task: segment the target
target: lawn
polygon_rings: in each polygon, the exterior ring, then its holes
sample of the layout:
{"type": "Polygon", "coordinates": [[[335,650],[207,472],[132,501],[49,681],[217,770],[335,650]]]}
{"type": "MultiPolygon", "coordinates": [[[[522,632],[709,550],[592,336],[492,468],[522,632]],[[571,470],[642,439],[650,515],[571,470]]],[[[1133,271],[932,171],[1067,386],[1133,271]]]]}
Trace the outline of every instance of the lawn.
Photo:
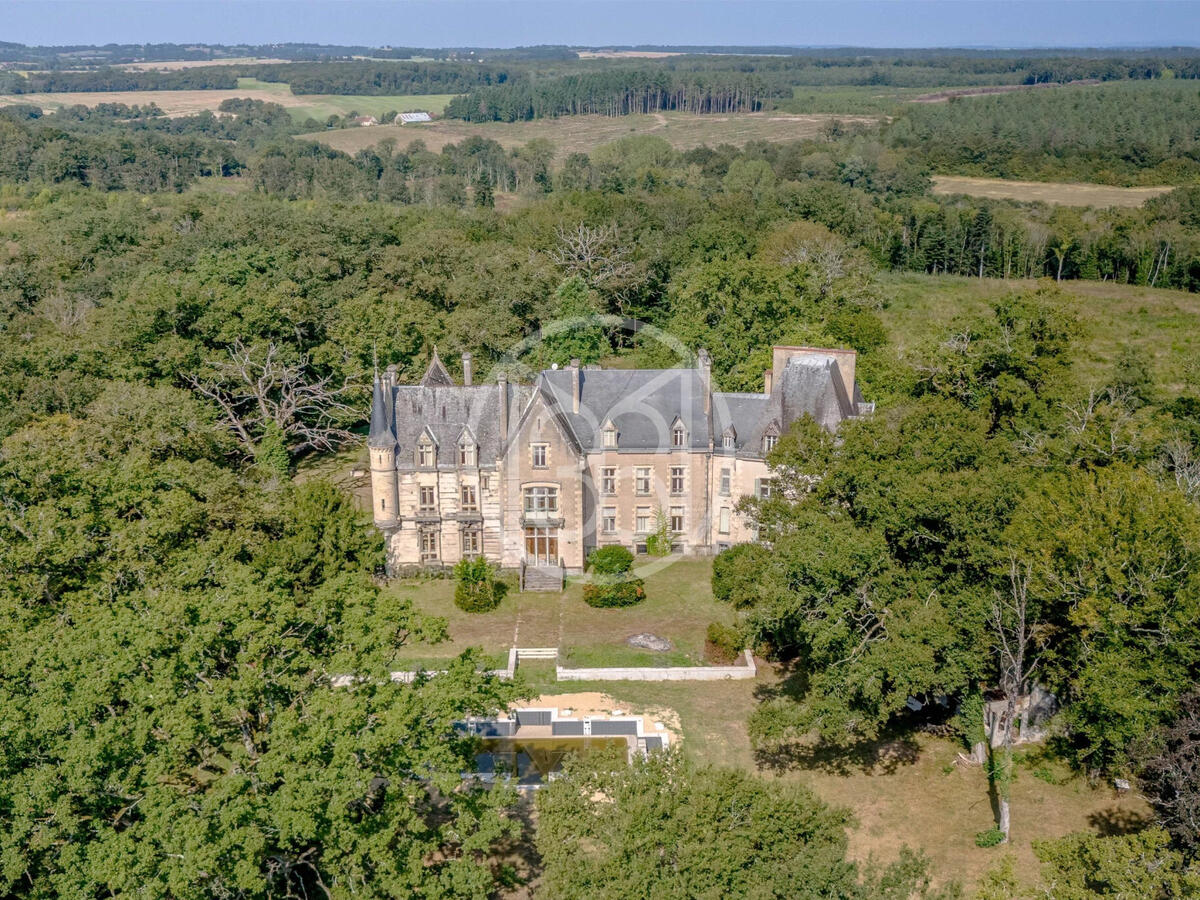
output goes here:
{"type": "Polygon", "coordinates": [[[713,599],[709,582],[711,566],[707,559],[683,559],[663,561],[638,561],[645,568],[646,600],[633,607],[622,609],[594,609],[582,601],[582,580],[572,578],[562,594],[509,591],[496,610],[483,614],[462,612],[453,603],[453,579],[436,578],[396,580],[386,590],[411,601],[418,610],[447,619],[450,641],[436,645],[420,645],[405,649],[398,658],[398,665],[408,665],[414,660],[426,663],[453,656],[475,645],[491,656],[506,653],[510,647],[559,647],[564,664],[573,666],[682,665],[704,665],[705,631],[712,621],[733,622],[733,610],[713,599]],[[639,650],[624,643],[628,637],[643,632],[649,632],[672,641],[672,650],[663,652],[639,650]]]}
{"type": "MultiPolygon", "coordinates": [[[[1200,294],[1094,281],[1063,281],[1060,286],[1066,296],[1073,301],[1084,327],[1077,354],[1076,375],[1085,385],[1100,385],[1111,375],[1113,362],[1124,345],[1132,345],[1148,357],[1159,386],[1173,395],[1183,390],[1187,371],[1200,357],[1200,294]]],[[[896,273],[879,274],[876,283],[888,304],[881,314],[894,346],[903,354],[910,354],[928,340],[944,337],[956,315],[982,312],[990,302],[1013,291],[1033,289],[1037,282],[896,273]]]]}

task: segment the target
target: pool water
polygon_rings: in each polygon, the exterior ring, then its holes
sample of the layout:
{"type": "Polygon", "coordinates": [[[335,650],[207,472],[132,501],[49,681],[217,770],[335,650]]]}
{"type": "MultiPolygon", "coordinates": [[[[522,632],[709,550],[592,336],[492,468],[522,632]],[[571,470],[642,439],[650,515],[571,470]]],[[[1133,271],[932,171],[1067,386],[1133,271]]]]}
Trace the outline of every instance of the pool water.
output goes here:
{"type": "Polygon", "coordinates": [[[515,776],[519,784],[539,784],[561,769],[564,761],[570,755],[616,754],[627,755],[628,744],[625,738],[618,737],[532,738],[491,737],[480,739],[480,750],[476,756],[476,771],[483,774],[515,776]]]}

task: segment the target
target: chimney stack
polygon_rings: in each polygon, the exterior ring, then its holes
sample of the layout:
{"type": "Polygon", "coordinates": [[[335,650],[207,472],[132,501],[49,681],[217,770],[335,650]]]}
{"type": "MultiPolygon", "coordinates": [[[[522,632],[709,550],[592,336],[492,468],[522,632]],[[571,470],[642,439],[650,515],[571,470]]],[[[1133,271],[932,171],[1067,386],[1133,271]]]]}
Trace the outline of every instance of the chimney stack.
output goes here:
{"type": "Polygon", "coordinates": [[[464,386],[472,386],[472,356],[470,352],[463,352],[462,358],[463,382],[464,386]]]}
{"type": "Polygon", "coordinates": [[[706,416],[711,414],[711,397],[712,393],[711,376],[711,359],[708,351],[704,348],[700,348],[698,352],[698,367],[700,372],[702,387],[704,394],[704,409],[706,416]]]}
{"type": "Polygon", "coordinates": [[[767,369],[764,373],[764,393],[768,394],[768,395],[772,393],[773,385],[773,369],[767,369]]]}
{"type": "Polygon", "coordinates": [[[577,357],[570,360],[570,365],[572,376],[573,412],[577,415],[580,411],[581,389],[581,380],[580,361],[577,357]]]}
{"type": "Polygon", "coordinates": [[[499,412],[500,418],[500,436],[502,445],[506,443],[508,435],[508,388],[507,375],[504,371],[500,371],[497,377],[499,402],[500,408],[499,412]]]}

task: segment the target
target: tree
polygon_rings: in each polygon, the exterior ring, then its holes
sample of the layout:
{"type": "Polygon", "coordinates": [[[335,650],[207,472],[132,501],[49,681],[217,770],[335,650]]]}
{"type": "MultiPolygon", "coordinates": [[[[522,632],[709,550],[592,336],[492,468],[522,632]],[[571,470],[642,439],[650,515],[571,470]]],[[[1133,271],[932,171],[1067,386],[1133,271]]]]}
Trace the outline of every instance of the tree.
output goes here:
{"type": "Polygon", "coordinates": [[[1200,691],[1193,689],[1181,697],[1176,712],[1161,729],[1143,743],[1135,759],[1140,768],[1140,781],[1156,812],[1159,823],[1170,833],[1175,844],[1193,861],[1200,853],[1200,691]]]}
{"type": "Polygon", "coordinates": [[[357,388],[350,374],[339,379],[333,374],[319,376],[312,374],[307,353],[292,362],[285,361],[282,349],[274,341],[261,348],[249,348],[238,338],[228,350],[228,358],[210,361],[208,374],[187,376],[195,392],[215,402],[226,423],[249,454],[257,454],[260,440],[271,425],[285,436],[289,450],[293,455],[308,450],[331,450],[355,438],[346,425],[360,414],[345,401],[357,388]]]}
{"type": "Polygon", "coordinates": [[[1094,900],[1098,898],[1145,898],[1149,900],[1182,900],[1200,891],[1200,878],[1185,868],[1180,853],[1170,850],[1168,835],[1160,829],[1151,828],[1134,834],[1106,837],[1078,832],[1056,840],[1034,842],[1034,850],[1041,864],[1044,895],[1053,900],[1094,900]]]}
{"type": "Polygon", "coordinates": [[[904,860],[867,884],[860,884],[855,865],[846,860],[845,815],[828,807],[800,785],[764,781],[737,771],[695,767],[677,753],[660,753],[625,764],[624,759],[577,758],[568,763],[561,776],[539,790],[537,846],[544,865],[542,891],[562,899],[602,896],[658,896],[669,900],[698,897],[903,898],[922,895],[927,883],[923,865],[906,852],[904,860]]]}
{"type": "Polygon", "coordinates": [[[495,571],[486,558],[480,556],[461,559],[454,567],[455,586],[454,597],[455,605],[467,612],[489,612],[497,607],[502,596],[495,578],[495,571]]]}

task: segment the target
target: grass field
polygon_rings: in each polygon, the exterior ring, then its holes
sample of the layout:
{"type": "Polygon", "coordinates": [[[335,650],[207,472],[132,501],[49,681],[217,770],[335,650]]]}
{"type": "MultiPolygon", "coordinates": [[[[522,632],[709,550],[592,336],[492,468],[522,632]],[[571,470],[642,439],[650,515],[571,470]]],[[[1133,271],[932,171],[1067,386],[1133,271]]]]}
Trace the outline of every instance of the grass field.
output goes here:
{"type": "Polygon", "coordinates": [[[402,147],[418,137],[435,153],[449,143],[457,143],[472,135],[493,139],[506,148],[518,147],[536,138],[549,139],[561,158],[573,152],[589,152],[599,145],[633,134],[653,134],[666,139],[677,149],[684,150],[704,144],[714,146],[723,143],[741,145],[753,140],[783,141],[813,137],[820,134],[830,120],[873,122],[871,117],[761,113],[721,115],[697,115],[681,113],[618,116],[577,116],[512,123],[469,123],[457,120],[442,120],[419,126],[379,126],[367,129],[323,131],[300,135],[301,139],[315,140],[351,154],[391,137],[402,147]]]}
{"type": "Polygon", "coordinates": [[[287,84],[240,77],[238,89],[230,90],[76,92],[37,93],[18,95],[0,95],[0,106],[18,104],[36,104],[48,111],[71,105],[95,106],[104,103],[135,105],[157,104],[168,116],[192,115],[207,110],[216,110],[222,101],[232,98],[245,98],[277,103],[286,107],[297,123],[312,118],[323,121],[331,115],[345,115],[350,112],[379,116],[390,111],[425,110],[439,114],[453,95],[338,96],[334,95],[294,95],[287,84]]]}
{"type": "Polygon", "coordinates": [[[1008,199],[1026,202],[1041,202],[1054,205],[1089,207],[1139,207],[1148,199],[1174,190],[1172,186],[1137,187],[1129,188],[1086,183],[1041,182],[953,176],[934,176],[934,194],[953,195],[957,194],[995,199],[1008,199]]]}
{"type": "Polygon", "coordinates": [[[424,579],[396,581],[387,590],[410,600],[419,611],[447,618],[451,641],[437,645],[419,645],[403,650],[396,663],[402,665],[451,657],[474,645],[482,648],[490,656],[506,653],[510,647],[560,647],[568,665],[704,665],[705,632],[710,621],[732,622],[732,609],[713,600],[709,582],[710,562],[702,560],[638,561],[639,573],[645,578],[647,599],[634,607],[623,609],[594,609],[583,602],[581,581],[571,580],[563,594],[509,591],[497,610],[484,614],[463,613],[454,605],[452,579],[424,579]],[[672,641],[673,650],[659,653],[630,648],[624,640],[639,632],[649,632],[672,641]]]}
{"type": "MultiPolygon", "coordinates": [[[[1112,372],[1113,363],[1123,345],[1133,345],[1149,359],[1159,387],[1174,395],[1184,388],[1186,368],[1200,358],[1200,294],[1094,281],[1065,281],[1059,286],[1074,303],[1084,327],[1076,373],[1084,384],[1101,384],[1112,372]]],[[[927,340],[945,335],[956,315],[984,311],[990,302],[1013,291],[1035,288],[1034,281],[965,278],[901,273],[877,275],[877,283],[890,304],[881,314],[893,343],[901,353],[910,353],[927,340]]]]}

